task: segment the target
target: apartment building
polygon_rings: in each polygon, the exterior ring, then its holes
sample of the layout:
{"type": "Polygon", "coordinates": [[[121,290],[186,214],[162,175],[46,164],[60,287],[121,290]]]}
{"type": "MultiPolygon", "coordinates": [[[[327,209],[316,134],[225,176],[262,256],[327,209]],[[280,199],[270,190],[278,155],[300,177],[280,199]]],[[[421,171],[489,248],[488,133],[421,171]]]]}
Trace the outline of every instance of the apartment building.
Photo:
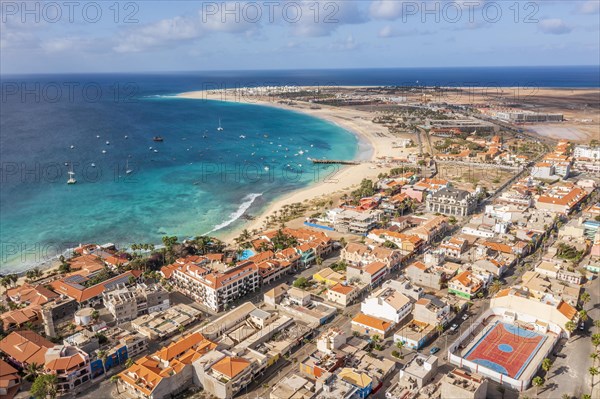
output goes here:
{"type": "Polygon", "coordinates": [[[63,393],[69,392],[81,385],[91,380],[90,356],[81,349],[74,346],[64,345],[58,345],[48,349],[45,355],[44,373],[51,374],[57,376],[57,388],[58,392],[63,393]]]}
{"type": "Polygon", "coordinates": [[[375,262],[383,262],[390,271],[398,267],[403,259],[403,257],[400,251],[378,246],[374,247],[370,247],[366,245],[358,243],[349,243],[341,251],[341,259],[350,264],[360,266],[375,262]]]}
{"type": "Polygon", "coordinates": [[[234,300],[258,289],[260,285],[261,279],[257,265],[252,262],[246,262],[234,267],[221,271],[211,271],[197,265],[188,263],[177,267],[172,271],[170,279],[173,283],[174,288],[186,295],[203,304],[215,312],[219,312],[225,309],[234,300]]]}
{"type": "Polygon", "coordinates": [[[477,197],[473,194],[465,190],[461,190],[453,188],[444,188],[428,195],[426,199],[427,211],[433,213],[440,213],[445,215],[462,217],[471,214],[475,209],[477,205],[477,197]]]}
{"type": "Polygon", "coordinates": [[[169,293],[157,284],[152,284],[148,285],[141,283],[132,287],[128,287],[124,285],[118,285],[107,291],[103,292],[103,303],[106,308],[113,316],[118,323],[132,320],[140,315],[151,313],[168,309],[170,305],[169,293]]]}

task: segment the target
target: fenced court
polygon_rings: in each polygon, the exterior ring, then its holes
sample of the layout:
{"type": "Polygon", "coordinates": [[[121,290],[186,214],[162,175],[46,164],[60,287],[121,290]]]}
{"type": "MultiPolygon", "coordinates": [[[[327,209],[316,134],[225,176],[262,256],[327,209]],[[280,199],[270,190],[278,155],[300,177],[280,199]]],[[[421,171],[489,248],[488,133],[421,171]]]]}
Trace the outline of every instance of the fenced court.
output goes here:
{"type": "Polygon", "coordinates": [[[547,339],[545,335],[514,325],[497,321],[494,326],[490,328],[468,352],[464,357],[465,359],[482,366],[515,379],[518,379],[547,339]]]}

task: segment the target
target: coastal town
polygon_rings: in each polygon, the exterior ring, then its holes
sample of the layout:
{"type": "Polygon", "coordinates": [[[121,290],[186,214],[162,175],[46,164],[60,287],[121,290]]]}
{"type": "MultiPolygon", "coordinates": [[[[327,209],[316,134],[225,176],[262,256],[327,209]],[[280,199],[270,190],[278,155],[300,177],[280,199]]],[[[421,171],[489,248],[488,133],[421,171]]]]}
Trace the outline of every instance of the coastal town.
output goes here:
{"type": "Polygon", "coordinates": [[[592,139],[599,125],[585,116],[589,109],[581,104],[561,111],[555,105],[531,109],[518,99],[450,96],[439,88],[328,88],[268,87],[202,93],[203,98],[246,101],[286,108],[322,117],[326,113],[339,115],[333,121],[350,130],[367,130],[363,138],[373,145],[371,158],[339,166],[336,160],[314,160],[336,168],[336,181],[323,181],[275,204],[263,215],[250,217],[232,236],[163,237],[162,243],[137,243],[122,247],[111,243],[81,243],[49,270],[33,269],[22,275],[3,275],[0,281],[0,399],[58,397],[140,399],[187,398],[351,399],[472,398],[600,398],[600,285],[600,140],[592,139]],[[590,133],[576,139],[559,138],[564,128],[590,133]]]}

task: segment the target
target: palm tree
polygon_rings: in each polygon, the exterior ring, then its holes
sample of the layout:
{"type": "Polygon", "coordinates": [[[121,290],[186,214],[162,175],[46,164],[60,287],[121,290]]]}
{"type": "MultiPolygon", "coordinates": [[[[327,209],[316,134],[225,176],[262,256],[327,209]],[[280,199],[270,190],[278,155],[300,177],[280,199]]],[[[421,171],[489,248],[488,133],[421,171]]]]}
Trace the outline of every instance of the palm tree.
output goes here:
{"type": "Polygon", "coordinates": [[[37,363],[33,362],[29,364],[28,364],[26,368],[24,369],[25,375],[24,379],[30,381],[34,381],[37,377],[42,369],[42,365],[38,365],[37,363]]]}
{"type": "Polygon", "coordinates": [[[586,291],[585,291],[581,294],[580,299],[581,301],[584,305],[588,303],[591,299],[591,298],[590,294],[586,291]]]}
{"type": "Polygon", "coordinates": [[[583,309],[579,311],[579,317],[581,321],[585,323],[588,319],[587,311],[583,309]]]}
{"type": "Polygon", "coordinates": [[[547,374],[551,368],[553,364],[552,360],[548,358],[544,358],[542,362],[542,368],[547,374]]]}
{"type": "Polygon", "coordinates": [[[576,328],[576,324],[571,320],[565,323],[565,328],[569,333],[570,334],[574,333],[573,332],[576,328]]]}
{"type": "Polygon", "coordinates": [[[120,394],[119,389],[119,384],[118,384],[121,377],[117,374],[110,377],[110,382],[114,383],[116,385],[117,393],[118,394],[120,394]]]}
{"type": "Polygon", "coordinates": [[[444,328],[442,324],[437,324],[435,327],[436,332],[439,334],[441,334],[444,330],[444,328]]]}
{"type": "Polygon", "coordinates": [[[493,295],[501,290],[502,286],[502,283],[497,279],[495,279],[489,289],[490,293],[491,294],[493,295]]]}
{"type": "Polygon", "coordinates": [[[600,319],[596,320],[594,320],[594,326],[596,327],[596,331],[598,331],[600,328],[600,319]]]}
{"type": "Polygon", "coordinates": [[[178,330],[180,333],[181,334],[180,339],[183,338],[183,334],[185,330],[185,327],[183,325],[179,325],[178,328],[178,330]]]}
{"type": "Polygon", "coordinates": [[[125,361],[125,367],[128,368],[129,368],[134,365],[134,363],[133,359],[129,358],[125,361]]]}
{"type": "Polygon", "coordinates": [[[592,366],[594,366],[596,361],[597,360],[599,355],[598,354],[597,352],[594,352],[590,354],[590,358],[592,359],[592,366]]]}
{"type": "Polygon", "coordinates": [[[91,315],[92,319],[96,321],[98,320],[100,315],[98,310],[94,310],[91,315]]]}
{"type": "Polygon", "coordinates": [[[532,381],[533,384],[536,388],[536,396],[539,396],[539,388],[544,385],[544,381],[545,382],[543,378],[539,376],[536,376],[532,381]]]}
{"type": "Polygon", "coordinates": [[[57,392],[57,379],[56,375],[50,374],[42,374],[37,377],[31,387],[30,391],[33,396],[37,398],[52,399],[56,398],[57,392]]]}
{"type": "Polygon", "coordinates": [[[104,375],[106,379],[106,366],[105,362],[108,355],[106,351],[104,350],[98,350],[97,353],[97,357],[101,360],[104,374],[104,375]]]}

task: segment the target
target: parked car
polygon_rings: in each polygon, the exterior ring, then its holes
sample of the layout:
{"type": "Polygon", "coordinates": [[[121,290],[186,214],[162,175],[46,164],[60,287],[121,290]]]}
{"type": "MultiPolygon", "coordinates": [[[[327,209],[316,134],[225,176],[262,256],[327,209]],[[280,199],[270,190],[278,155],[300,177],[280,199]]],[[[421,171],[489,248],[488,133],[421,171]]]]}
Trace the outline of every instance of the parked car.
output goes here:
{"type": "Polygon", "coordinates": [[[464,321],[465,321],[469,318],[469,314],[467,313],[465,313],[462,317],[461,319],[464,321]]]}
{"type": "Polygon", "coordinates": [[[566,355],[558,352],[556,352],[555,351],[554,356],[558,358],[563,358],[563,359],[567,357],[566,355]]]}
{"type": "Polygon", "coordinates": [[[432,356],[433,355],[441,350],[441,348],[437,347],[432,347],[429,352],[432,356]]]}
{"type": "Polygon", "coordinates": [[[455,323],[450,327],[449,331],[453,332],[457,331],[459,327],[458,324],[455,323]]]}

